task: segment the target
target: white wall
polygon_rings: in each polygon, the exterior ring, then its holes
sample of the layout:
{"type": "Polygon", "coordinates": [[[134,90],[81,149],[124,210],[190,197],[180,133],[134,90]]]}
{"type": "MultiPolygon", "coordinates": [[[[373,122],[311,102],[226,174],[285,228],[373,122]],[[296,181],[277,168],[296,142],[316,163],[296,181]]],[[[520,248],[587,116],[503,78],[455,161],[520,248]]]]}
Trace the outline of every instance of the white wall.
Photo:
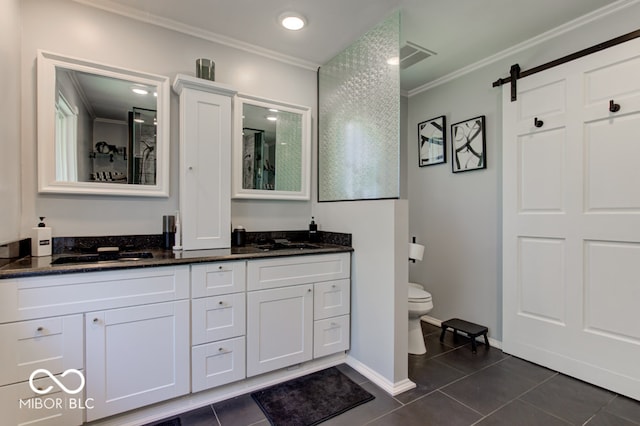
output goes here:
{"type": "MultiPolygon", "coordinates": [[[[172,94],[171,109],[171,174],[169,198],[115,197],[38,194],[36,176],[36,85],[35,60],[37,48],[123,67],[173,77],[178,73],[195,75],[195,60],[200,57],[211,57],[216,63],[216,81],[228,84],[245,93],[312,107],[315,117],[316,95],[316,73],[254,54],[137,21],[67,0],[25,0],[10,2],[23,5],[22,23],[22,212],[21,235],[27,235],[38,215],[47,216],[47,224],[53,228],[53,236],[161,234],[161,217],[178,209],[178,103],[176,94],[172,94]]],[[[232,223],[244,225],[249,231],[260,230],[304,229],[311,214],[311,202],[240,201],[232,203],[232,223]]],[[[14,166],[4,181],[15,182],[19,172],[14,166]]],[[[18,27],[17,14],[3,14],[3,18],[13,15],[12,26],[18,27]]],[[[9,122],[17,122],[19,115],[13,114],[9,122]]],[[[13,136],[9,140],[18,140],[16,128],[13,136]]],[[[12,208],[17,208],[19,202],[11,201],[12,208]]],[[[14,43],[18,43],[18,38],[13,36],[14,43]]]]}
{"type": "Polygon", "coordinates": [[[408,256],[407,249],[408,206],[406,200],[376,200],[369,201],[335,202],[314,204],[314,214],[321,230],[326,229],[351,233],[354,250],[352,264],[351,337],[350,356],[381,376],[391,386],[407,378],[407,350],[408,326],[407,285],[408,273],[407,262],[408,256]]]}
{"type": "Polygon", "coordinates": [[[631,1],[632,5],[576,28],[568,28],[563,34],[447,83],[409,98],[408,131],[409,230],[426,248],[424,261],[410,266],[410,280],[424,284],[434,298],[434,308],[430,315],[441,320],[459,317],[489,326],[489,336],[501,341],[502,336],[501,291],[501,183],[501,89],[491,87],[492,82],[501,77],[507,77],[511,65],[517,63],[525,70],[638,29],[640,18],[640,4],[631,1]],[[487,170],[452,174],[450,144],[447,145],[447,164],[420,168],[417,164],[417,140],[413,139],[419,122],[443,114],[447,116],[448,138],[450,137],[450,124],[480,115],[486,115],[487,157],[487,170]]]}
{"type": "Polygon", "coordinates": [[[20,235],[20,106],[20,56],[20,0],[5,0],[0,3],[0,77],[0,92],[4,98],[0,105],[0,198],[2,206],[0,210],[0,244],[6,243],[17,240],[20,235]]]}

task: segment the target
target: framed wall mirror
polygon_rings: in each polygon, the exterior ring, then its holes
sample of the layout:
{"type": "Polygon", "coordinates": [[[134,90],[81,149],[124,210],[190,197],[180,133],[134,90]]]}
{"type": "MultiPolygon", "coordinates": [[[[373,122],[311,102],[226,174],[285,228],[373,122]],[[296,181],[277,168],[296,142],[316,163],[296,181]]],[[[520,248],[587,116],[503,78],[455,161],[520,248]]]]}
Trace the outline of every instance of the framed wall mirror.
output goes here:
{"type": "Polygon", "coordinates": [[[233,198],[306,200],[310,199],[311,114],[309,107],[300,106],[239,94],[234,103],[233,189],[233,198]]]}
{"type": "Polygon", "coordinates": [[[124,69],[38,50],[37,68],[38,190],[42,193],[58,193],[169,197],[169,152],[170,82],[168,77],[124,69]]]}

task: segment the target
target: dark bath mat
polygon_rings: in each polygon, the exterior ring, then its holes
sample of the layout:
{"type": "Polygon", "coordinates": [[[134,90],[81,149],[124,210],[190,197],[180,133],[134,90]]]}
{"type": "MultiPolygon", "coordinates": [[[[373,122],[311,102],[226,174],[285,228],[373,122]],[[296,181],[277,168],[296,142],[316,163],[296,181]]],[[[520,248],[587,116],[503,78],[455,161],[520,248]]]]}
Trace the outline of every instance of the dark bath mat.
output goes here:
{"type": "Polygon", "coordinates": [[[375,398],[375,397],[344,375],[335,366],[327,369],[298,378],[252,393],[252,397],[260,407],[272,425],[277,426],[309,426],[318,424],[375,398]]]}
{"type": "Polygon", "coordinates": [[[157,423],[153,423],[146,426],[181,426],[181,421],[179,417],[175,418],[161,421],[157,423]]]}

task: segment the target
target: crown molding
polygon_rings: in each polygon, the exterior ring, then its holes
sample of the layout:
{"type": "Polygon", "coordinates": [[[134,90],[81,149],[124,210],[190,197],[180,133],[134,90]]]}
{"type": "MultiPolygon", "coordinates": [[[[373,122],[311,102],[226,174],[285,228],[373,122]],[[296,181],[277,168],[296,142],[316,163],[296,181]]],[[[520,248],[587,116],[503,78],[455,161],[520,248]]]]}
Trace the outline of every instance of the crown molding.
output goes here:
{"type": "Polygon", "coordinates": [[[618,1],[589,13],[530,39],[522,43],[518,44],[470,65],[459,69],[418,87],[408,91],[408,96],[411,97],[456,79],[491,64],[499,61],[543,43],[568,32],[617,12],[640,2],[640,0],[618,0],[618,1]]]}
{"type": "Polygon", "coordinates": [[[316,72],[320,65],[312,62],[301,59],[272,50],[251,44],[226,36],[187,25],[174,20],[158,16],[151,13],[141,11],[137,9],[122,5],[109,0],[72,0],[78,3],[136,20],[161,27],[181,33],[258,55],[290,65],[316,72]]]}

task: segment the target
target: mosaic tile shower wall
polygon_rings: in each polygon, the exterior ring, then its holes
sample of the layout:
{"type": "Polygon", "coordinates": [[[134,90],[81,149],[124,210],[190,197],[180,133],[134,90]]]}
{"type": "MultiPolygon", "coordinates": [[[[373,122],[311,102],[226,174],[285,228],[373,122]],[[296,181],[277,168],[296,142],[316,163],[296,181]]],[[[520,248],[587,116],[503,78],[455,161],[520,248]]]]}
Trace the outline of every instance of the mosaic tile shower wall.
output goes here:
{"type": "Polygon", "coordinates": [[[400,15],[398,11],[371,30],[325,65],[319,69],[319,130],[318,153],[318,201],[328,201],[399,198],[400,84],[399,65],[389,63],[390,59],[399,57],[400,33],[400,15]]]}

